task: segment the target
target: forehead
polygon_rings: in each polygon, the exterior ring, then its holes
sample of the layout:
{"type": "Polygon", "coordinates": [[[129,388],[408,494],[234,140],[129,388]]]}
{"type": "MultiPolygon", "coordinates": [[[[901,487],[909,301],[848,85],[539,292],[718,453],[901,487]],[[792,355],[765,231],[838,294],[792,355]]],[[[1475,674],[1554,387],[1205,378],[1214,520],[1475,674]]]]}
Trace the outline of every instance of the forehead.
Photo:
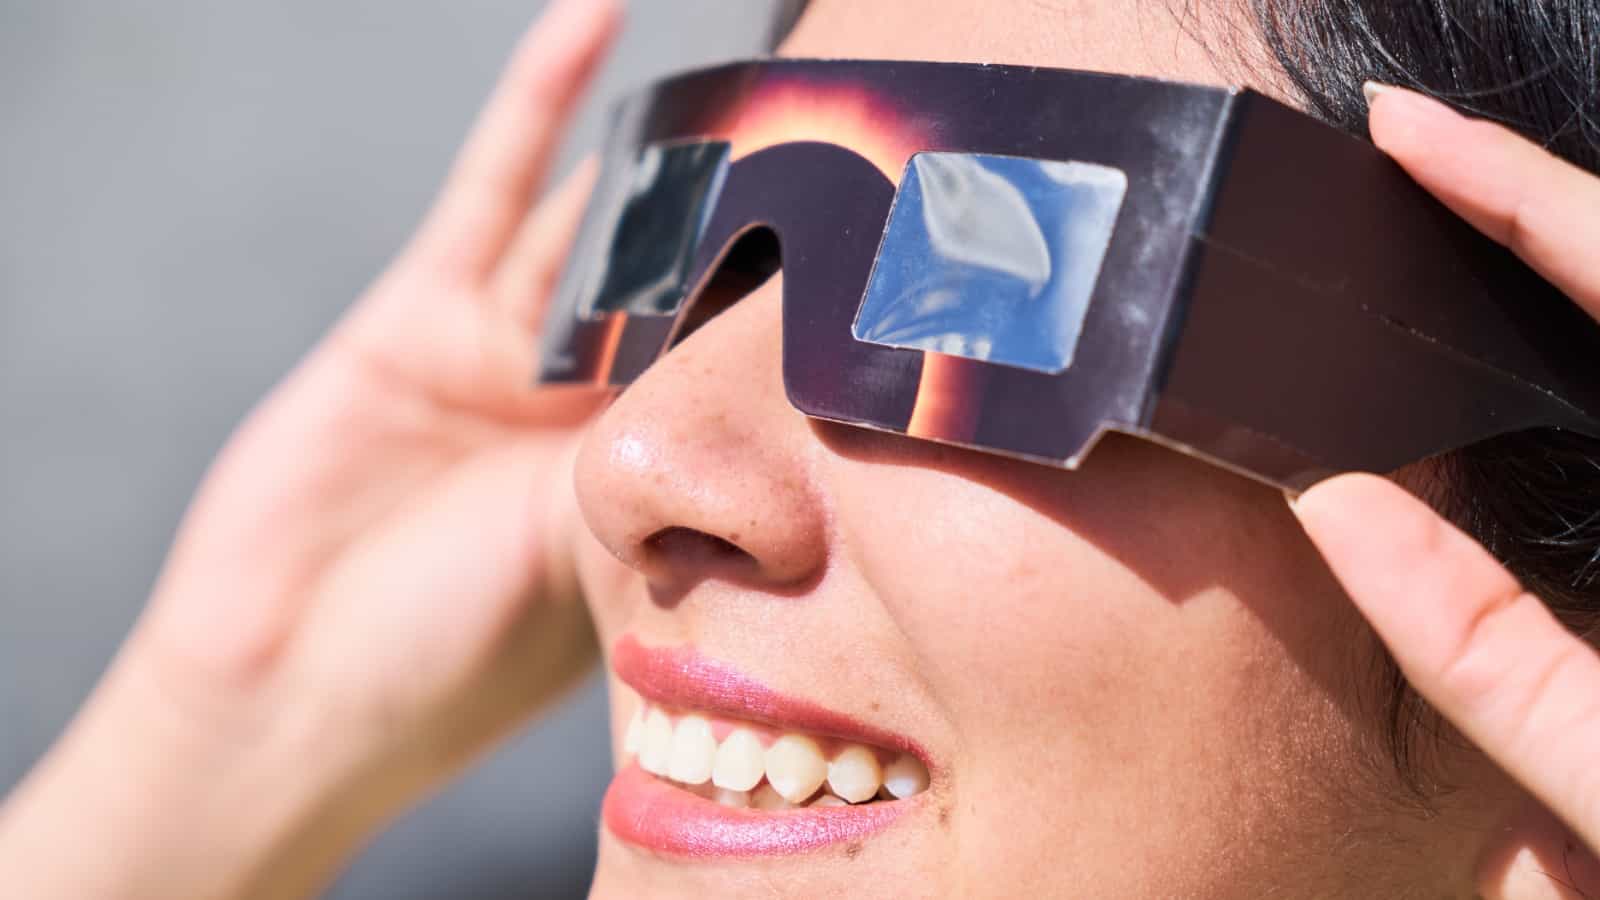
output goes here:
{"type": "Polygon", "coordinates": [[[1244,66],[1234,57],[1249,30],[1239,30],[1247,22],[1225,18],[1221,8],[1245,5],[1188,0],[812,0],[779,53],[790,56],[901,59],[1018,64],[1083,69],[1220,85],[1244,81],[1244,66]]]}

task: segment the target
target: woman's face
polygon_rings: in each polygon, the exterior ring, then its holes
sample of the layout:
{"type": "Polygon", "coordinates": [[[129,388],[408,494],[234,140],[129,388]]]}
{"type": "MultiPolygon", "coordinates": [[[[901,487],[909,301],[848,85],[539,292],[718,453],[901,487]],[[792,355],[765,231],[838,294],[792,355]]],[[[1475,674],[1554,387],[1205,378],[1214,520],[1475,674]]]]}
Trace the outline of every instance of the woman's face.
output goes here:
{"type": "MultiPolygon", "coordinates": [[[[1441,848],[1391,797],[1371,701],[1372,643],[1291,519],[1280,493],[1133,438],[1108,438],[1077,473],[806,420],[786,402],[779,368],[781,275],[703,326],[632,385],[597,423],[577,461],[577,486],[585,522],[580,572],[609,658],[619,780],[607,802],[595,896],[1073,896],[1086,897],[1401,896],[1411,879],[1443,894],[1460,850],[1441,848]],[[728,753],[727,771],[767,765],[771,783],[809,794],[818,764],[857,742],[882,766],[902,755],[899,792],[915,789],[919,764],[932,772],[926,791],[853,808],[729,811],[639,767],[622,739],[644,696],[663,715],[642,732],[651,767],[694,781],[716,763],[712,744],[747,729],[764,748],[786,734],[788,752],[728,753]],[[682,759],[661,743],[672,726],[682,759]]],[[[790,55],[1030,63],[1217,82],[1225,78],[1168,4],[1073,0],[816,0],[785,48],[790,55]]],[[[866,764],[839,768],[841,786],[874,775],[866,764]]]]}

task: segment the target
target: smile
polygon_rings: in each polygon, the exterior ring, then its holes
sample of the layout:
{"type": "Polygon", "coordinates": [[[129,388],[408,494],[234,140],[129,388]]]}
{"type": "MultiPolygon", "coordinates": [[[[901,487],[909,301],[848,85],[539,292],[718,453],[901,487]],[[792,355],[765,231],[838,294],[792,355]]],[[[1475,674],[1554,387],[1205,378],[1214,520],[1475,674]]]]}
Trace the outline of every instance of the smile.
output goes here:
{"type": "Polygon", "coordinates": [[[927,789],[929,781],[927,768],[912,755],[861,744],[722,719],[695,712],[674,715],[656,706],[640,705],[628,726],[624,750],[644,771],[669,780],[725,807],[779,810],[805,806],[842,806],[910,798],[927,789]]]}
{"type": "Polygon", "coordinates": [[[777,694],[686,649],[647,649],[626,637],[614,648],[612,664],[618,676],[642,696],[626,730],[623,766],[606,797],[603,814],[608,830],[625,841],[661,853],[694,857],[783,854],[811,850],[839,842],[859,840],[887,826],[929,789],[931,779],[922,752],[911,742],[810,703],[777,694]]]}

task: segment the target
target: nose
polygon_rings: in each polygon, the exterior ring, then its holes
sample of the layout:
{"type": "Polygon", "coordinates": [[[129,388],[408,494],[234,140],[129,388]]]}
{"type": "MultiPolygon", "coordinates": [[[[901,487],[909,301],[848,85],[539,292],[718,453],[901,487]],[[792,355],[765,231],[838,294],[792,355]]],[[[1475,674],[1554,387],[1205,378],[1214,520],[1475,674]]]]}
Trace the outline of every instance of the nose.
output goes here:
{"type": "Polygon", "coordinates": [[[574,470],[580,511],[594,535],[622,563],[643,574],[654,590],[682,591],[707,578],[724,579],[759,588],[792,586],[818,575],[827,561],[826,517],[822,494],[814,478],[816,443],[805,420],[787,401],[781,373],[781,275],[696,330],[638,378],[597,421],[580,449],[574,470]]]}

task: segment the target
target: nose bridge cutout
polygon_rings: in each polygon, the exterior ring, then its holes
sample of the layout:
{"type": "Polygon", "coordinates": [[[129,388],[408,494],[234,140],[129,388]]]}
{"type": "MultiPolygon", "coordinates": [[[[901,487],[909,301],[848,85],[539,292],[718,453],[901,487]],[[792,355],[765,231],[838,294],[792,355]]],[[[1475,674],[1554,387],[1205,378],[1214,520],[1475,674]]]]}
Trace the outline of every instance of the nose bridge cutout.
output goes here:
{"type": "MultiPolygon", "coordinates": [[[[681,349],[661,356],[621,393],[587,435],[574,469],[579,505],[592,533],[621,563],[643,576],[654,604],[667,608],[708,580],[772,595],[797,596],[826,568],[829,542],[825,507],[806,461],[811,432],[786,399],[780,368],[781,328],[779,303],[748,304],[681,349]]],[[[773,228],[748,228],[731,241],[679,320],[682,338],[766,283],[779,271],[779,241],[773,228]]]]}
{"type": "Polygon", "coordinates": [[[675,347],[709,321],[766,284],[782,268],[781,247],[776,232],[768,226],[755,226],[740,236],[729,249],[704,287],[686,301],[680,324],[670,345],[675,347]]]}

